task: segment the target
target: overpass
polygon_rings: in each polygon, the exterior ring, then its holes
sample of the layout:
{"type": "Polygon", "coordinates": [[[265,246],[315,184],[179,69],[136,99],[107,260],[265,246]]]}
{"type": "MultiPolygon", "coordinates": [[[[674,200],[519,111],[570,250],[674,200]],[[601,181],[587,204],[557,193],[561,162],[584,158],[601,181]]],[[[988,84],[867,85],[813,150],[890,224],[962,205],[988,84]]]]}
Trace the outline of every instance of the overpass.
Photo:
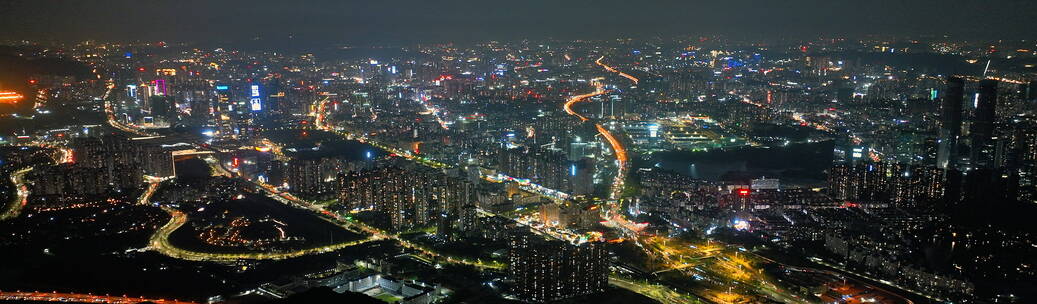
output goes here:
{"type": "Polygon", "coordinates": [[[171,152],[173,157],[184,156],[201,155],[205,155],[214,154],[216,153],[210,150],[201,150],[195,149],[191,148],[193,149],[175,150],[171,152]]]}

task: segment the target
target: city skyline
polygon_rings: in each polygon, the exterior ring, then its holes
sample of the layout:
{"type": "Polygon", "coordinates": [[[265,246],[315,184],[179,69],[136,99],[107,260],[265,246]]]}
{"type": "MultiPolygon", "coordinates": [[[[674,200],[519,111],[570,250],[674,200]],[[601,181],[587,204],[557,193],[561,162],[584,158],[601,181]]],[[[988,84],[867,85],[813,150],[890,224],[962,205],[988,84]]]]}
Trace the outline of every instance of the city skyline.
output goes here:
{"type": "Polygon", "coordinates": [[[1037,297],[1037,228],[1029,223],[1037,214],[1037,40],[1032,39],[1037,5],[1024,1],[675,1],[385,2],[166,1],[0,1],[0,179],[0,286],[0,303],[282,304],[295,303],[448,304],[452,303],[745,304],[854,304],[1033,303],[1037,297]]]}

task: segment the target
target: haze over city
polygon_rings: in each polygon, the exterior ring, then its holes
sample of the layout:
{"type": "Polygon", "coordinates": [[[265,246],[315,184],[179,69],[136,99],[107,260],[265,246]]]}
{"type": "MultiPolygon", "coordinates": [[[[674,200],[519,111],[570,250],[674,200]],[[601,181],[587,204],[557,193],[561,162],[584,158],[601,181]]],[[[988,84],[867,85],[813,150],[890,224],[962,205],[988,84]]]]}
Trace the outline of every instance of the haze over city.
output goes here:
{"type": "Polygon", "coordinates": [[[295,42],[308,44],[353,43],[375,44],[557,38],[566,39],[605,39],[631,37],[659,37],[722,34],[739,37],[804,39],[827,35],[948,35],[965,38],[1004,39],[1032,39],[1032,29],[1037,26],[1037,2],[1019,0],[968,1],[964,0],[938,1],[824,1],[820,0],[758,1],[747,0],[727,1],[559,1],[537,0],[517,2],[499,1],[346,1],[314,0],[298,2],[269,0],[249,1],[154,1],[148,2],[116,0],[92,1],[67,1],[53,0],[31,1],[8,0],[0,2],[0,38],[67,41],[94,39],[110,41],[149,41],[157,39],[168,41],[221,42],[247,40],[256,37],[299,37],[295,42]]]}

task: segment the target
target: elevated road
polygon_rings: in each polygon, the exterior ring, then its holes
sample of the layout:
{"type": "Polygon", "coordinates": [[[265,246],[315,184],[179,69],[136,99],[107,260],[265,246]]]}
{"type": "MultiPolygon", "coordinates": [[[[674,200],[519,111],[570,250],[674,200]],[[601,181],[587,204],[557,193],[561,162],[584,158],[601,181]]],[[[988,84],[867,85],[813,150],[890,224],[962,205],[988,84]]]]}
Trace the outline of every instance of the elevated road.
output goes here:
{"type": "Polygon", "coordinates": [[[167,256],[179,259],[194,261],[231,262],[242,260],[281,260],[315,254],[333,252],[344,248],[361,244],[374,240],[374,237],[311,248],[287,251],[239,253],[217,253],[193,251],[179,248],[169,243],[169,236],[187,222],[187,216],[182,212],[171,207],[163,206],[163,210],[170,214],[171,218],[165,225],[156,231],[149,240],[149,248],[167,256]]]}
{"type": "Polygon", "coordinates": [[[44,292],[0,291],[0,301],[21,301],[44,302],[67,302],[90,303],[127,304],[134,304],[144,302],[149,302],[159,304],[196,304],[198,303],[177,300],[137,298],[122,296],[98,295],[73,293],[51,292],[44,292]]]}
{"type": "Polygon", "coordinates": [[[604,56],[602,56],[594,62],[610,72],[618,74],[620,76],[630,80],[636,85],[639,83],[639,79],[629,74],[620,71],[608,65],[603,63],[604,56]]]}
{"type": "Polygon", "coordinates": [[[574,104],[585,101],[589,98],[607,93],[607,92],[600,83],[595,83],[595,91],[590,93],[578,95],[573,96],[569,98],[563,106],[564,111],[568,114],[575,116],[583,122],[590,120],[584,116],[579,114],[571,108],[574,104]]]}
{"type": "Polygon", "coordinates": [[[627,289],[665,304],[678,303],[682,304],[705,303],[697,298],[676,292],[665,286],[644,282],[639,282],[632,280],[611,276],[609,279],[609,284],[620,288],[627,289]]]}
{"type": "MultiPolygon", "coordinates": [[[[269,252],[230,253],[220,253],[193,251],[179,248],[171,244],[169,240],[171,235],[185,224],[188,219],[185,213],[169,206],[162,206],[161,209],[170,215],[170,220],[154,232],[149,239],[148,249],[156,251],[164,255],[179,259],[197,261],[230,262],[241,260],[278,260],[336,251],[348,247],[379,239],[375,235],[362,239],[338,243],[317,247],[296,250],[269,252]]],[[[147,178],[149,185],[138,199],[138,205],[149,205],[151,198],[163,180],[156,178],[147,178]]],[[[213,175],[218,175],[224,171],[213,170],[213,175]]],[[[285,198],[277,196],[273,199],[280,201],[285,198]]],[[[219,167],[214,164],[209,161],[210,166],[219,167]]],[[[331,221],[335,224],[340,225],[342,224],[331,221]]],[[[267,195],[276,195],[272,192],[267,195]]]]}

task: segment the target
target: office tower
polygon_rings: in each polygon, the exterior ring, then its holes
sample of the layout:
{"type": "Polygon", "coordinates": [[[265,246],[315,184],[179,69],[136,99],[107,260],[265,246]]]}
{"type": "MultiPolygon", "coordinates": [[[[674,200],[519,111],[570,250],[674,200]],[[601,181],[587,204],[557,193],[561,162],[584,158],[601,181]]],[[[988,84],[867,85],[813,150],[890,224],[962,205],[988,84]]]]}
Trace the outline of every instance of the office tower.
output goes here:
{"type": "Polygon", "coordinates": [[[509,275],[514,282],[513,294],[519,299],[530,302],[539,303],[554,301],[589,294],[603,292],[607,286],[609,269],[606,250],[602,244],[593,242],[573,245],[559,240],[547,240],[524,229],[510,240],[509,275]]]}
{"type": "Polygon", "coordinates": [[[195,88],[194,90],[185,91],[187,107],[189,108],[191,118],[195,124],[201,124],[206,125],[212,123],[212,116],[213,112],[212,105],[213,97],[208,90],[195,88]]]}
{"type": "Polygon", "coordinates": [[[994,157],[996,151],[995,146],[996,138],[994,132],[994,125],[996,120],[997,92],[998,81],[990,79],[985,79],[980,81],[977,94],[974,103],[974,114],[970,129],[970,159],[974,168],[995,168],[994,157]]]}
{"type": "Polygon", "coordinates": [[[265,112],[270,113],[282,113],[283,109],[282,105],[286,95],[283,82],[280,77],[274,78],[267,84],[266,91],[265,112]]]}
{"type": "Polygon", "coordinates": [[[214,91],[214,97],[212,108],[213,117],[218,128],[216,134],[218,139],[228,140],[236,137],[234,130],[234,125],[231,119],[234,112],[234,107],[232,91],[229,85],[217,84],[214,91]]]}
{"type": "MultiPolygon", "coordinates": [[[[1032,80],[1028,82],[1026,89],[1026,95],[1025,99],[1030,102],[1033,107],[1033,103],[1037,103],[1037,80],[1032,80]]],[[[1035,109],[1031,107],[1032,110],[1035,109]]]]}
{"type": "Polygon", "coordinates": [[[570,164],[569,174],[570,188],[573,195],[590,195],[594,190],[593,176],[594,176],[595,163],[594,159],[588,158],[584,158],[570,164]]]}
{"type": "Polygon", "coordinates": [[[265,168],[262,168],[265,179],[265,183],[270,185],[281,186],[286,182],[285,162],[277,159],[272,159],[265,168]]]}
{"type": "Polygon", "coordinates": [[[150,113],[152,117],[160,118],[163,121],[172,121],[175,117],[176,113],[175,104],[172,97],[163,95],[159,96],[153,96],[150,100],[150,113]]]}
{"type": "Polygon", "coordinates": [[[835,81],[834,85],[836,96],[836,100],[840,103],[847,103],[852,102],[853,95],[854,91],[853,83],[848,80],[840,79],[835,81]]]}
{"type": "Polygon", "coordinates": [[[1015,123],[1015,131],[1012,140],[1012,151],[1009,158],[1009,168],[1017,170],[1020,177],[1019,188],[1019,201],[1031,203],[1037,203],[1037,122],[1031,121],[1025,121],[1020,123],[1015,123]]]}
{"type": "Polygon", "coordinates": [[[958,137],[960,136],[962,120],[962,105],[964,94],[964,83],[963,79],[956,77],[949,77],[947,81],[947,91],[941,103],[941,123],[939,131],[939,137],[937,157],[937,167],[944,169],[954,168],[957,164],[958,153],[957,149],[958,143],[958,137]]]}
{"type": "Polygon", "coordinates": [[[965,173],[963,181],[963,197],[972,203],[985,204],[989,202],[1011,202],[1015,201],[1032,202],[1034,197],[1034,175],[1037,135],[1037,125],[1026,116],[1020,116],[1005,125],[995,138],[993,163],[985,166],[978,166],[965,173]]]}

